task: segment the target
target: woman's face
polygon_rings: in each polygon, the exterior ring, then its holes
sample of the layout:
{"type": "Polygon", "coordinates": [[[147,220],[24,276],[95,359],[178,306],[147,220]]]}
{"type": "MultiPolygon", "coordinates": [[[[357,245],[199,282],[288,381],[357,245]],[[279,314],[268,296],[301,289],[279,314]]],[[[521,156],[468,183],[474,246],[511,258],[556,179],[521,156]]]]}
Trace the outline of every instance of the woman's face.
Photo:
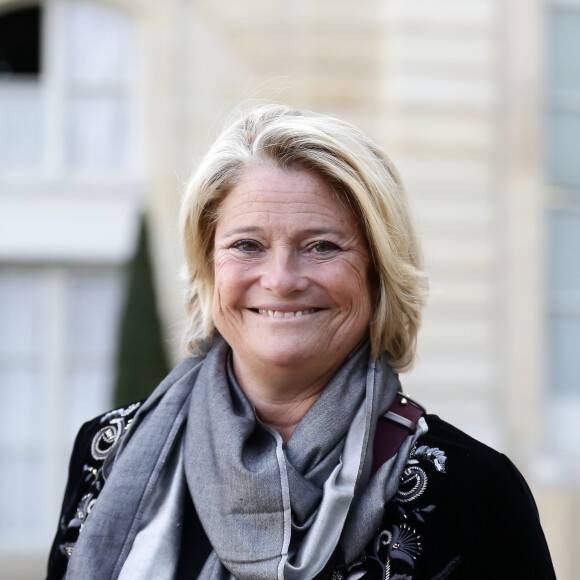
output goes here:
{"type": "Polygon", "coordinates": [[[215,233],[214,271],[215,277],[213,316],[217,327],[234,351],[234,358],[243,364],[266,370],[272,365],[315,372],[334,371],[367,332],[371,315],[370,257],[366,242],[352,214],[322,177],[307,170],[282,170],[272,164],[250,167],[222,203],[215,233]]]}

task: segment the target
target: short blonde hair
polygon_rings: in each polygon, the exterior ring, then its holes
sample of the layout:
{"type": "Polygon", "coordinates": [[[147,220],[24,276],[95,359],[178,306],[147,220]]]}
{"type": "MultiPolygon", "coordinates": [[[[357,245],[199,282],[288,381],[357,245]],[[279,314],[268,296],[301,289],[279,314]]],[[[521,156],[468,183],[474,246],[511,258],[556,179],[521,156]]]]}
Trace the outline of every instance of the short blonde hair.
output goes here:
{"type": "Polygon", "coordinates": [[[416,340],[428,287],[427,278],[422,268],[421,248],[414,227],[405,192],[396,169],[382,150],[359,129],[337,117],[293,109],[285,105],[269,104],[256,107],[226,129],[210,149],[187,185],[181,209],[180,221],[186,261],[188,323],[184,340],[186,351],[192,353],[216,332],[212,314],[213,292],[213,257],[215,228],[221,202],[239,181],[247,167],[263,162],[273,162],[282,169],[301,168],[314,171],[323,177],[350,205],[369,246],[379,290],[370,325],[371,348],[374,354],[386,353],[393,368],[399,371],[408,370],[413,362],[416,350],[416,340]]]}

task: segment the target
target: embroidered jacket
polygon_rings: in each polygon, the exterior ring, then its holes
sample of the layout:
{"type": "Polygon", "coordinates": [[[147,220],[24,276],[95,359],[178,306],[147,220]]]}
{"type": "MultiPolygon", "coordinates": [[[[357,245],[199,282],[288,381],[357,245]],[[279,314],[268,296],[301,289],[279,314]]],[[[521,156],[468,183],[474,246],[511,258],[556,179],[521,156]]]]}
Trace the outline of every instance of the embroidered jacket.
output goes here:
{"type": "MultiPolygon", "coordinates": [[[[365,550],[353,564],[336,567],[329,576],[334,580],[451,580],[556,579],[532,494],[521,475],[508,458],[480,443],[433,415],[426,415],[430,431],[417,442],[402,476],[398,493],[387,507],[382,524],[365,550]]],[[[112,411],[85,424],[80,431],[74,446],[59,526],[49,558],[47,580],[61,580],[65,574],[68,561],[83,525],[104,484],[102,466],[107,454],[129,428],[139,406],[137,402],[129,407],[112,411]]],[[[212,549],[191,502],[185,508],[184,524],[178,578],[196,578],[212,549]]]]}

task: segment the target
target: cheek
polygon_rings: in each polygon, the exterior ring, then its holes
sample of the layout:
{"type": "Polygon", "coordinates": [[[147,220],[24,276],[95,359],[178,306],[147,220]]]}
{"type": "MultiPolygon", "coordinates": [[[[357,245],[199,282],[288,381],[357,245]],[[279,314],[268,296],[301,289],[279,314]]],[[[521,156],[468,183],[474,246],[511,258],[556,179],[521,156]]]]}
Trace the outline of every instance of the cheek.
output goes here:
{"type": "Polygon", "coordinates": [[[222,287],[222,289],[235,281],[237,276],[236,275],[241,269],[234,259],[227,255],[217,255],[214,259],[214,280],[215,288],[222,287]]]}
{"type": "Polygon", "coordinates": [[[360,265],[345,264],[330,273],[327,279],[327,287],[330,291],[331,295],[334,295],[337,302],[341,304],[353,314],[370,318],[375,292],[370,274],[367,270],[366,265],[360,265]]]}
{"type": "Polygon", "coordinates": [[[213,302],[214,316],[219,314],[225,306],[224,301],[227,302],[228,298],[228,294],[231,289],[232,276],[228,267],[227,260],[216,258],[214,262],[214,288],[213,292],[214,300],[213,302]]]}
{"type": "Polygon", "coordinates": [[[213,307],[214,317],[218,316],[228,310],[232,310],[243,300],[244,292],[248,285],[247,280],[246,269],[234,260],[227,256],[221,258],[217,256],[214,262],[214,274],[213,307]]]}

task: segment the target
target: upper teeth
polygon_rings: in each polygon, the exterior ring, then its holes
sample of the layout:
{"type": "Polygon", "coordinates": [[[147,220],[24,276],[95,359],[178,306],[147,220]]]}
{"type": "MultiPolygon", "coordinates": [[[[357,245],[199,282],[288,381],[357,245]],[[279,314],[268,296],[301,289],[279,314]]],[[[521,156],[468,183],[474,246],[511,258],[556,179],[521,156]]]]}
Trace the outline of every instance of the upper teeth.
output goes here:
{"type": "Polygon", "coordinates": [[[268,316],[269,317],[296,317],[315,312],[315,309],[311,309],[295,311],[277,311],[273,310],[259,309],[259,314],[268,316]]]}

